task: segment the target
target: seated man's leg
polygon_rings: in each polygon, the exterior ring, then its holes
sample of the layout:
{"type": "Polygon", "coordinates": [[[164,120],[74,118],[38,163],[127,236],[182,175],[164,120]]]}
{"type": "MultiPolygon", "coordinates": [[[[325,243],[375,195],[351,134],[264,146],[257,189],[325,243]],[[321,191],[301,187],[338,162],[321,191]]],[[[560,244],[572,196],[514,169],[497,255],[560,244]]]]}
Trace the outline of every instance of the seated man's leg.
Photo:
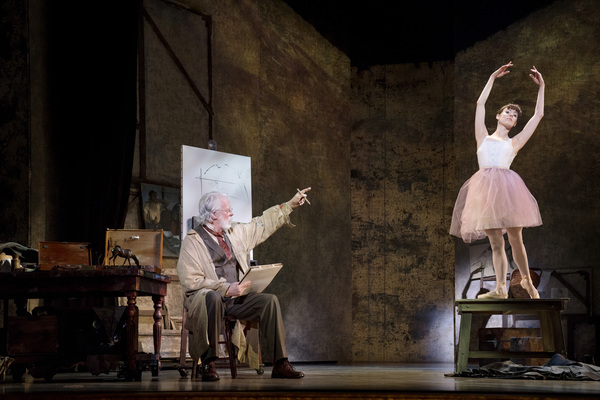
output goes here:
{"type": "Polygon", "coordinates": [[[296,372],[287,360],[287,353],[285,345],[285,330],[281,313],[280,305],[278,299],[275,295],[264,293],[252,293],[239,298],[227,305],[225,313],[238,319],[246,321],[259,322],[259,333],[265,337],[268,348],[268,352],[273,355],[274,366],[273,377],[294,378],[300,378],[304,376],[301,372],[296,372]],[[277,371],[282,368],[277,366],[282,366],[285,370],[282,377],[277,371]]]}
{"type": "Polygon", "coordinates": [[[283,323],[279,302],[275,295],[263,293],[252,293],[236,299],[227,306],[225,313],[240,320],[254,322],[259,322],[259,331],[261,335],[265,337],[268,345],[268,352],[273,355],[275,361],[287,357],[287,353],[285,349],[285,329],[283,323]]]}
{"type": "Polygon", "coordinates": [[[223,300],[219,292],[215,291],[211,291],[206,294],[205,302],[206,300],[207,322],[207,333],[209,341],[209,349],[201,356],[202,368],[202,377],[203,381],[215,381],[220,379],[216,371],[216,367],[214,362],[218,357],[217,347],[222,328],[224,312],[224,307],[223,300]]]}
{"type": "Polygon", "coordinates": [[[224,307],[223,300],[219,292],[215,291],[209,291],[206,296],[206,305],[208,321],[207,326],[207,333],[209,341],[209,349],[202,356],[201,363],[207,363],[216,360],[218,357],[217,349],[219,337],[221,333],[224,314],[224,307]]]}

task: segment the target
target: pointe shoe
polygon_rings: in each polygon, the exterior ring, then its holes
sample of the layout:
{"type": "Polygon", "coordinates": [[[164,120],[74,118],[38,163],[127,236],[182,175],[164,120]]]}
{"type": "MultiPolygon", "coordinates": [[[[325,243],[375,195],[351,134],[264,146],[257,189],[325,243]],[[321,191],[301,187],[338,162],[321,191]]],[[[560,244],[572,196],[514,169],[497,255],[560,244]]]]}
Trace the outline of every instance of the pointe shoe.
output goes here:
{"type": "Polygon", "coordinates": [[[539,299],[540,297],[538,292],[534,285],[532,284],[531,280],[525,279],[527,278],[522,278],[520,282],[521,287],[526,290],[530,297],[530,298],[535,299],[539,299]]]}
{"type": "Polygon", "coordinates": [[[495,290],[482,294],[481,294],[476,297],[479,299],[506,299],[508,298],[508,294],[506,289],[501,287],[497,287],[495,290]]]}

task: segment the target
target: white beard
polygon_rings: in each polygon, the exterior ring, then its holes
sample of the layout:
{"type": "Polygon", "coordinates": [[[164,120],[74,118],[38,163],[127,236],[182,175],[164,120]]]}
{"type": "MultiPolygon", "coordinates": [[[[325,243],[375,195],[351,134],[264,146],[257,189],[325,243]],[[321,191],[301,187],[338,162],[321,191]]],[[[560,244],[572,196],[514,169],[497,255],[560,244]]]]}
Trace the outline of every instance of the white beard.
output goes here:
{"type": "Polygon", "coordinates": [[[232,222],[232,217],[226,217],[226,218],[220,215],[218,219],[220,225],[223,231],[225,231],[231,228],[232,222]]]}

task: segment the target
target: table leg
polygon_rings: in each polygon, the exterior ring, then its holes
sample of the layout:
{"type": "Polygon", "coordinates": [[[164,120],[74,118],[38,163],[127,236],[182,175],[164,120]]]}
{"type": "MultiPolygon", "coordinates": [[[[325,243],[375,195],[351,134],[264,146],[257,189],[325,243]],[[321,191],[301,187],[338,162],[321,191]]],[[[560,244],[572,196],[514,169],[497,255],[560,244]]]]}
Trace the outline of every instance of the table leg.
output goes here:
{"type": "Polygon", "coordinates": [[[566,353],[564,337],[561,322],[560,312],[552,312],[549,317],[552,331],[553,331],[554,345],[554,351],[564,356],[568,355],[566,353]]]}
{"type": "Polygon", "coordinates": [[[542,344],[543,350],[547,352],[551,352],[556,351],[555,344],[554,332],[551,321],[550,313],[546,311],[539,312],[540,322],[540,327],[542,338],[542,344]]]}
{"type": "Polygon", "coordinates": [[[141,380],[141,370],[138,371],[136,360],[136,355],[138,351],[138,310],[136,304],[136,299],[137,295],[134,291],[133,293],[127,293],[127,319],[126,323],[127,331],[127,362],[126,360],[128,380],[129,379],[141,380]]]}
{"type": "Polygon", "coordinates": [[[467,369],[469,354],[470,337],[472,320],[472,313],[463,313],[461,316],[460,328],[459,331],[458,354],[456,365],[456,372],[461,372],[467,369]]]}
{"type": "Polygon", "coordinates": [[[156,358],[156,365],[152,367],[152,376],[158,376],[160,369],[161,365],[160,358],[160,354],[162,330],[162,313],[161,313],[163,304],[164,296],[157,295],[153,295],[152,298],[154,303],[154,307],[155,311],[153,316],[154,320],[153,328],[153,332],[154,350],[156,358]]]}

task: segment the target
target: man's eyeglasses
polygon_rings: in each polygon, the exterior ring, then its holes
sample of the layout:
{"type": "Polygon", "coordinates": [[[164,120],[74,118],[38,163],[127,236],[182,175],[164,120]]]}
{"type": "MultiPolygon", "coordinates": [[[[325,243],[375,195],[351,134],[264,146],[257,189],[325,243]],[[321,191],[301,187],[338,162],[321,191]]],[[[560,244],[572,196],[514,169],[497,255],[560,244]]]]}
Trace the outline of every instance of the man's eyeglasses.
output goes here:
{"type": "Polygon", "coordinates": [[[228,208],[230,209],[225,209],[223,210],[219,209],[214,211],[217,212],[221,211],[226,213],[229,214],[229,213],[233,213],[234,209],[232,208],[228,208]]]}

